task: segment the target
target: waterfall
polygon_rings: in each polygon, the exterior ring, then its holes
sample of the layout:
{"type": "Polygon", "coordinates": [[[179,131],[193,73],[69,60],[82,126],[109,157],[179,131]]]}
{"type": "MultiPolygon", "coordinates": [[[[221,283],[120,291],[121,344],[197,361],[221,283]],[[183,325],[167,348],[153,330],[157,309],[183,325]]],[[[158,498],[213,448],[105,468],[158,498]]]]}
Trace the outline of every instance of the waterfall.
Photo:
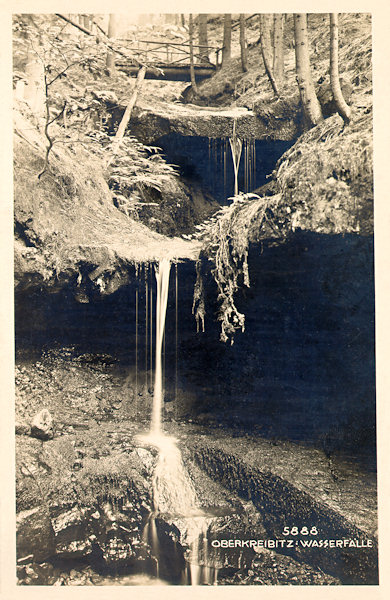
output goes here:
{"type": "Polygon", "coordinates": [[[234,187],[234,195],[237,196],[239,191],[238,186],[238,175],[241,156],[242,148],[242,141],[236,134],[236,120],[234,120],[232,137],[229,138],[229,142],[230,144],[233,163],[235,180],[234,187]]]}
{"type": "Polygon", "coordinates": [[[145,266],[145,394],[147,394],[149,385],[148,382],[148,317],[148,299],[149,295],[148,288],[148,268],[149,267],[145,266]]]}
{"type": "MultiPolygon", "coordinates": [[[[162,367],[162,354],[169,286],[170,264],[169,259],[161,259],[155,271],[157,288],[156,298],[155,333],[155,381],[150,433],[142,437],[141,442],[158,448],[158,459],[153,478],[153,511],[146,525],[143,535],[144,541],[148,543],[156,560],[156,576],[159,576],[159,564],[160,548],[155,515],[162,514],[177,524],[182,536],[181,543],[189,548],[188,565],[183,574],[183,583],[193,585],[204,584],[208,585],[216,583],[216,570],[204,564],[207,557],[207,540],[206,535],[210,520],[202,511],[192,482],[183,464],[182,457],[175,438],[165,435],[162,429],[162,406],[163,402],[162,367]]],[[[153,323],[151,313],[153,304],[152,292],[150,288],[150,303],[148,307],[148,288],[146,279],[146,328],[148,323],[148,312],[149,310],[150,329],[148,333],[152,332],[153,323]]],[[[177,347],[177,306],[178,290],[176,268],[175,289],[175,310],[176,326],[175,343],[177,347]]],[[[146,342],[149,335],[146,330],[146,342]]]]}
{"type": "Polygon", "coordinates": [[[135,396],[136,400],[135,404],[136,416],[138,413],[138,287],[136,288],[135,307],[136,322],[135,333],[135,396]]]}
{"type": "Polygon", "coordinates": [[[164,519],[170,521],[176,525],[181,533],[180,543],[188,548],[187,566],[183,572],[182,583],[186,585],[216,585],[217,570],[207,565],[208,551],[206,534],[212,517],[207,517],[199,506],[199,501],[192,482],[184,466],[181,454],[175,438],[159,433],[152,432],[147,436],[141,438],[143,442],[158,448],[158,459],[152,482],[153,492],[153,506],[154,510],[147,523],[143,535],[143,540],[149,544],[156,560],[156,576],[159,576],[159,567],[160,547],[156,522],[157,515],[164,515],[164,519]]]}
{"type": "MultiPolygon", "coordinates": [[[[156,303],[156,313],[155,364],[155,374],[154,393],[151,426],[151,433],[156,434],[161,433],[161,419],[163,395],[162,382],[162,349],[165,327],[166,310],[167,304],[169,283],[170,263],[169,259],[162,259],[159,263],[158,269],[156,269],[157,292],[156,303]]],[[[152,318],[151,320],[151,329],[152,327],[152,318]]]]}
{"type": "Polygon", "coordinates": [[[182,584],[187,585],[215,585],[217,580],[217,569],[207,565],[208,549],[207,531],[212,518],[206,516],[199,506],[199,502],[193,484],[183,463],[181,453],[174,438],[161,433],[157,434],[153,432],[141,440],[157,448],[159,453],[152,483],[153,491],[153,506],[154,510],[147,523],[142,537],[150,546],[156,561],[156,576],[159,576],[159,567],[160,547],[156,522],[156,516],[160,514],[177,526],[181,533],[181,544],[189,548],[187,560],[187,565],[182,574],[182,584]]]}

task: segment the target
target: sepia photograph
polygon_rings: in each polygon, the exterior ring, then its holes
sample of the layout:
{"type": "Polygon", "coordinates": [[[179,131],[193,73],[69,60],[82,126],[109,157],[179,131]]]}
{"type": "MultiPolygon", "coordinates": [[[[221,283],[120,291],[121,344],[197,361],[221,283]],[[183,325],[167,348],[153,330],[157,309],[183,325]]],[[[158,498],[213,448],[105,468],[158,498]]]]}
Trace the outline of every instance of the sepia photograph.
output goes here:
{"type": "Polygon", "coordinates": [[[12,73],[14,276],[14,432],[13,440],[16,559],[14,570],[15,587],[68,586],[188,586],[242,589],[255,586],[379,586],[375,319],[372,16],[370,12],[189,13],[145,11],[123,3],[118,13],[12,12],[12,73]]]}

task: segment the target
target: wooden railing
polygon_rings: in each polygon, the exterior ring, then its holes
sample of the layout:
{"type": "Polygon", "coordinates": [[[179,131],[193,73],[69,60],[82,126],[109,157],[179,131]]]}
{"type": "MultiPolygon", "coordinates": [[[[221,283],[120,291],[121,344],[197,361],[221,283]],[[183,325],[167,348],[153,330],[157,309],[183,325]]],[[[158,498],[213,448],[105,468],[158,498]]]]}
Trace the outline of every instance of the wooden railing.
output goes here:
{"type": "MultiPolygon", "coordinates": [[[[166,67],[171,66],[189,66],[190,62],[190,45],[188,41],[178,42],[173,42],[145,40],[130,41],[128,40],[120,40],[125,43],[133,56],[139,63],[154,66],[166,67]]],[[[200,66],[218,66],[220,59],[221,48],[214,46],[193,44],[194,60],[195,64],[200,66]]]]}

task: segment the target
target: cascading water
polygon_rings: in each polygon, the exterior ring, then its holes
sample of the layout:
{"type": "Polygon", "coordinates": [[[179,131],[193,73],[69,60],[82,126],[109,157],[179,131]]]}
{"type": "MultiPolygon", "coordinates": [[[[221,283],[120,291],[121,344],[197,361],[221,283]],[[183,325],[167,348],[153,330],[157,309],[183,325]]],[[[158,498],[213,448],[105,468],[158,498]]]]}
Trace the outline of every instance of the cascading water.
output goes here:
{"type": "MultiPolygon", "coordinates": [[[[216,569],[204,565],[207,558],[207,539],[206,535],[210,520],[200,508],[194,487],[183,464],[182,457],[175,438],[165,435],[162,429],[163,388],[162,383],[162,354],[169,286],[170,264],[169,259],[161,259],[155,273],[157,286],[155,327],[156,331],[155,344],[155,369],[154,392],[150,433],[141,440],[157,448],[159,453],[153,480],[153,495],[154,511],[145,528],[143,538],[150,546],[157,561],[156,576],[160,576],[158,563],[160,550],[156,520],[156,515],[163,515],[177,524],[182,536],[181,543],[190,548],[187,566],[183,573],[182,583],[194,585],[201,584],[209,585],[216,583],[216,569]]],[[[152,307],[152,296],[150,292],[150,312],[152,307]]],[[[150,333],[152,330],[152,318],[150,314],[150,333]]],[[[177,303],[177,278],[176,280],[176,305],[177,303]]],[[[146,307],[146,322],[148,311],[146,307]]]]}
{"type": "Polygon", "coordinates": [[[240,190],[245,193],[253,191],[256,187],[256,140],[253,138],[241,140],[237,135],[234,123],[232,137],[219,139],[208,138],[208,160],[207,165],[208,179],[211,192],[223,202],[233,194],[237,195],[240,190]],[[230,173],[229,152],[233,167],[233,182],[232,182],[230,173]]]}
{"type": "MultiPolygon", "coordinates": [[[[155,435],[161,434],[162,401],[163,401],[162,376],[162,349],[164,334],[169,285],[170,263],[169,259],[161,259],[158,270],[156,269],[157,292],[156,305],[156,326],[155,359],[155,375],[154,394],[151,425],[151,433],[155,435]]],[[[152,330],[152,317],[151,319],[151,332],[152,330]]]]}
{"type": "Polygon", "coordinates": [[[234,171],[234,195],[237,196],[239,191],[238,186],[238,175],[241,156],[242,150],[242,141],[236,134],[236,120],[234,120],[232,137],[229,138],[229,142],[230,144],[233,163],[234,171]]]}

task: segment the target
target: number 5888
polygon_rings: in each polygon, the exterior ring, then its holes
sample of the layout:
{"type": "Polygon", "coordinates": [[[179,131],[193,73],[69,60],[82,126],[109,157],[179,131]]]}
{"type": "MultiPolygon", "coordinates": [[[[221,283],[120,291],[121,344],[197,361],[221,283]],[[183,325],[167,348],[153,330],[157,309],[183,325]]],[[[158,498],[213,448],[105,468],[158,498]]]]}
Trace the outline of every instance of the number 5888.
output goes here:
{"type": "Polygon", "coordinates": [[[291,536],[300,535],[317,535],[318,531],[316,527],[314,525],[310,528],[306,526],[299,528],[296,526],[291,527],[285,526],[283,529],[282,533],[284,536],[293,535],[291,536]]]}

